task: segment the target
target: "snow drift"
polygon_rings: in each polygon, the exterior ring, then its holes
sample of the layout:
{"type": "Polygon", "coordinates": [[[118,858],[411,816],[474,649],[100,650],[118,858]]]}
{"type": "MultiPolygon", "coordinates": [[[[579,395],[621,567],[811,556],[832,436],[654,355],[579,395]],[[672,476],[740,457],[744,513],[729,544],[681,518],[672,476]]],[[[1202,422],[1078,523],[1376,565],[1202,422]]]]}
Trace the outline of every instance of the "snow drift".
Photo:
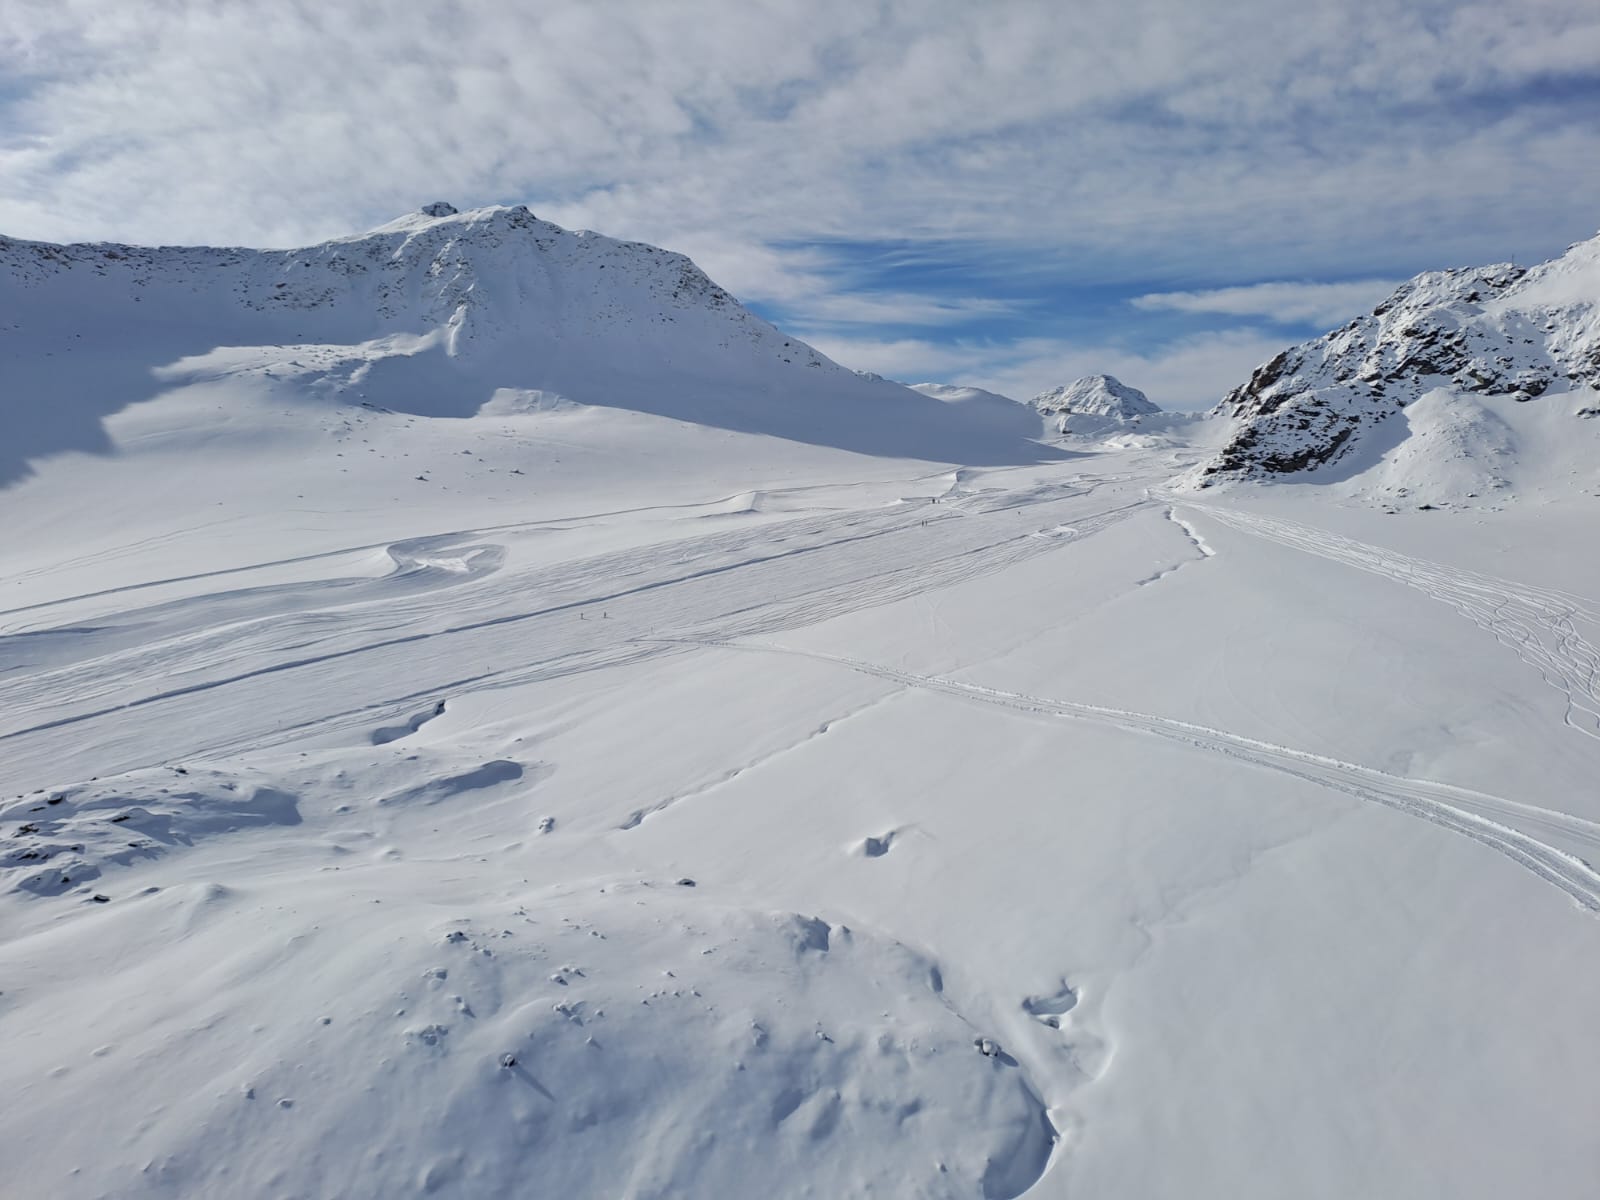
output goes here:
{"type": "Polygon", "coordinates": [[[1040,435],[1041,425],[1038,416],[1030,407],[1001,394],[976,387],[926,382],[909,385],[913,390],[965,411],[979,414],[1003,428],[1015,431],[1018,435],[1031,438],[1040,435]]]}
{"type": "Polygon", "coordinates": [[[1162,411],[1142,392],[1109,375],[1098,374],[1084,377],[1035,396],[1029,404],[1061,433],[1103,434],[1116,431],[1145,417],[1158,414],[1162,411]]]}

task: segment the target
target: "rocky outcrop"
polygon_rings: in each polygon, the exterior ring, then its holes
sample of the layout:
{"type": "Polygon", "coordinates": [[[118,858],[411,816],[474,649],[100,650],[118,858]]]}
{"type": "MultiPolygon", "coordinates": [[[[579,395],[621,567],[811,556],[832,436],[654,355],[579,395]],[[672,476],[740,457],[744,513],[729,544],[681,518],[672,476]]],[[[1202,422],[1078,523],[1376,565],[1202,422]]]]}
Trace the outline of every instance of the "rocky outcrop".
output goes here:
{"type": "Polygon", "coordinates": [[[1559,258],[1528,270],[1511,264],[1425,273],[1406,283],[1370,313],[1321,338],[1288,349],[1257,369],[1248,381],[1225,396],[1213,414],[1234,420],[1236,428],[1213,459],[1201,468],[1195,481],[1201,486],[1223,480],[1280,477],[1336,464],[1352,455],[1368,431],[1435,388],[1510,403],[1529,403],[1554,391],[1600,387],[1600,238],[1576,245],[1559,258]]]}
{"type": "Polygon", "coordinates": [[[1099,432],[1137,422],[1143,417],[1157,414],[1162,411],[1136,388],[1129,387],[1110,375],[1095,374],[1047,391],[1033,398],[1029,404],[1062,433],[1099,432]]]}

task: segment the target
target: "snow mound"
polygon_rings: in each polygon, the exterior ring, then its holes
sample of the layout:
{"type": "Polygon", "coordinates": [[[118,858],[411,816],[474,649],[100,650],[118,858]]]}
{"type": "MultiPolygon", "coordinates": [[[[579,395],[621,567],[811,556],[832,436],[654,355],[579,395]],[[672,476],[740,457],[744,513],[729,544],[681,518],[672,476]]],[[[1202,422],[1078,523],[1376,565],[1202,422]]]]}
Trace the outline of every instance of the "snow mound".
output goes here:
{"type": "Polygon", "coordinates": [[[923,382],[909,385],[913,390],[948,403],[960,404],[965,403],[977,403],[1021,405],[1018,401],[1004,395],[976,387],[929,382],[923,382]]]}
{"type": "MultiPolygon", "coordinates": [[[[1287,349],[1256,370],[1248,382],[1225,396],[1214,413],[1234,422],[1232,434],[1216,455],[1182,481],[1189,486],[1291,477],[1332,481],[1366,471],[1395,430],[1394,415],[1429,396],[1431,408],[1404,427],[1427,434],[1425,442],[1455,459],[1481,459],[1450,492],[1462,498],[1475,489],[1493,487],[1505,468],[1488,464],[1513,453],[1501,427],[1528,419],[1514,410],[1525,404],[1547,417],[1555,410],[1591,405],[1600,386],[1600,237],[1530,270],[1509,264],[1425,273],[1406,283],[1374,311],[1321,338],[1287,349]],[[1582,403],[1566,406],[1560,397],[1578,397],[1582,403]],[[1454,416],[1443,412],[1454,402],[1461,408],[1454,416]],[[1477,434],[1488,440],[1468,446],[1477,434]]],[[[1367,481],[1373,488],[1402,487],[1417,473],[1422,441],[1400,460],[1388,459],[1389,479],[1367,481]]],[[[1593,437],[1568,420],[1570,436],[1593,437]]]]}
{"type": "Polygon", "coordinates": [[[0,887],[41,896],[61,895],[75,888],[82,892],[108,869],[159,856],[202,839],[259,826],[300,824],[297,796],[261,779],[208,769],[168,768],[139,771],[112,780],[89,782],[20,799],[0,807],[0,827],[8,834],[0,862],[0,887]]]}
{"type": "Polygon", "coordinates": [[[12,1166],[52,1195],[186,1196],[223,1195],[701,1196],[906,1195],[1016,1197],[1040,1177],[1055,1143],[1042,1106],[1014,1060],[948,1005],[935,964],[895,940],[807,916],[722,906],[685,881],[596,881],[506,897],[471,908],[308,879],[292,903],[261,904],[248,892],[203,885],[174,888],[93,915],[154,950],[138,970],[146,986],[105,995],[92,988],[57,997],[50,1061],[75,1061],[74,1086],[38,1090],[39,1128],[62,1131],[13,1148],[12,1166]],[[117,1097],[137,1118],[88,1156],[72,1135],[83,1089],[117,1097]]]}
{"type": "Polygon", "coordinates": [[[962,410],[983,416],[1024,437],[1037,437],[1041,431],[1039,416],[1029,406],[1001,394],[975,387],[925,382],[909,385],[912,390],[962,410]]]}
{"type": "Polygon", "coordinates": [[[1397,505],[1440,508],[1468,501],[1493,502],[1512,486],[1507,474],[1515,458],[1518,441],[1508,424],[1471,395],[1457,395],[1439,387],[1425,394],[1390,421],[1404,424],[1399,441],[1361,479],[1361,490],[1371,498],[1397,505]]]}
{"type": "Polygon", "coordinates": [[[1097,374],[1084,377],[1035,396],[1030,402],[1031,406],[1048,420],[1053,420],[1059,433],[1104,433],[1162,411],[1141,391],[1126,385],[1110,375],[1097,374]]]}

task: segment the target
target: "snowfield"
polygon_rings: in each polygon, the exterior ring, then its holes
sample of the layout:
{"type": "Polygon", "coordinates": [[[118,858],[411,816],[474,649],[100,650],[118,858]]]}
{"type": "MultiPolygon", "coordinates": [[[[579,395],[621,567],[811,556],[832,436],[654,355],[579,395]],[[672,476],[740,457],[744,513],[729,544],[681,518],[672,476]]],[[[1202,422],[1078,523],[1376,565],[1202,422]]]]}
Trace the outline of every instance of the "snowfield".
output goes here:
{"type": "MultiPolygon", "coordinates": [[[[496,210],[436,212],[310,251],[137,251],[5,244],[0,680],[0,1110],[8,1194],[60,1197],[1254,1197],[1587,1195],[1600,1172],[1600,1038],[1600,565],[1588,465],[1520,435],[1511,484],[1491,505],[1385,511],[1355,484],[1173,490],[1227,435],[1221,421],[1169,422],[1161,437],[1029,442],[999,398],[924,395],[844,370],[747,314],[688,264],[496,210]],[[239,302],[305,277],[292,315],[239,302]],[[336,254],[363,267],[348,285],[313,273],[336,254]]],[[[1485,458],[1478,415],[1423,397],[1400,418],[1485,458]]]]}

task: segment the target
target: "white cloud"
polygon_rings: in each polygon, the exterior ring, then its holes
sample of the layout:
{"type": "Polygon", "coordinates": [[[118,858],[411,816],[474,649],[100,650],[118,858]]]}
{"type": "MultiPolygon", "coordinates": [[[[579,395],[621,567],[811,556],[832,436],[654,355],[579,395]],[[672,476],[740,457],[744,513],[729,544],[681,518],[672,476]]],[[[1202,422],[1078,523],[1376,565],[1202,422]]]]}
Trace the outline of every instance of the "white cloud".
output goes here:
{"type": "MultiPolygon", "coordinates": [[[[1419,3],[1402,10],[1364,0],[1335,0],[1311,12],[1271,0],[1207,4],[1183,0],[1020,0],[1006,5],[838,0],[774,3],[463,0],[429,7],[394,0],[314,6],[61,0],[10,6],[0,62],[28,81],[5,165],[46,192],[24,209],[58,226],[158,228],[203,224],[245,238],[296,228],[323,233],[438,192],[528,196],[603,228],[643,226],[776,237],[798,234],[1066,233],[1088,220],[1091,235],[1205,228],[1227,213],[1311,216],[1332,206],[1341,222],[1386,207],[1372,177],[1462,203],[1517,181],[1472,176],[1486,142],[1510,164],[1545,158],[1548,147],[1522,144],[1523,123],[1449,111],[1459,94],[1514,88],[1560,68],[1600,63],[1600,14],[1584,1],[1523,3],[1513,38],[1501,3],[1419,3]]],[[[1568,162],[1566,176],[1597,177],[1568,162]]]]}
{"type": "Polygon", "coordinates": [[[840,324],[872,324],[933,326],[958,324],[976,319],[999,316],[1015,311],[1016,306],[1004,300],[978,297],[945,297],[914,293],[855,292],[821,296],[807,308],[807,318],[812,321],[840,324]]]}
{"type": "Polygon", "coordinates": [[[1300,282],[1271,282],[1198,291],[1151,293],[1134,298],[1131,303],[1141,310],[1262,317],[1279,324],[1310,324],[1332,329],[1373,308],[1399,285],[1397,280],[1362,280],[1330,283],[1300,282]]]}
{"type": "Polygon", "coordinates": [[[286,244],[353,231],[432,200],[528,202],[543,217],[688,250],[738,294],[806,304],[817,318],[943,323],[974,304],[904,293],[846,302],[854,281],[784,246],[844,238],[1025,250],[1067,277],[1239,279],[1394,271],[1396,261],[1439,266],[1547,252],[1591,231],[1600,183],[1600,128],[1591,118],[1600,15],[1592,0],[1519,0],[1513,22],[1502,0],[1333,0],[1311,7],[1272,0],[1016,0],[983,6],[954,0],[462,0],[334,0],[314,5],[205,0],[7,0],[0,41],[0,229],[17,236],[286,244]]]}
{"type": "Polygon", "coordinates": [[[1032,338],[1009,342],[933,342],[917,339],[876,340],[865,338],[813,337],[811,343],[843,365],[904,380],[926,380],[978,387],[1023,400],[1087,374],[1108,373],[1147,393],[1156,404],[1174,411],[1210,408],[1228,391],[1248,379],[1252,370],[1286,347],[1283,339],[1253,330],[1236,330],[1188,336],[1146,353],[1109,345],[1082,345],[1056,339],[1032,338]]]}
{"type": "Polygon", "coordinates": [[[1004,298],[858,289],[849,266],[817,249],[776,248],[754,244],[708,238],[691,238],[676,247],[689,255],[718,283],[746,302],[765,302],[804,314],[805,321],[821,326],[868,325],[948,326],[1018,312],[1019,305],[1004,298]]]}

